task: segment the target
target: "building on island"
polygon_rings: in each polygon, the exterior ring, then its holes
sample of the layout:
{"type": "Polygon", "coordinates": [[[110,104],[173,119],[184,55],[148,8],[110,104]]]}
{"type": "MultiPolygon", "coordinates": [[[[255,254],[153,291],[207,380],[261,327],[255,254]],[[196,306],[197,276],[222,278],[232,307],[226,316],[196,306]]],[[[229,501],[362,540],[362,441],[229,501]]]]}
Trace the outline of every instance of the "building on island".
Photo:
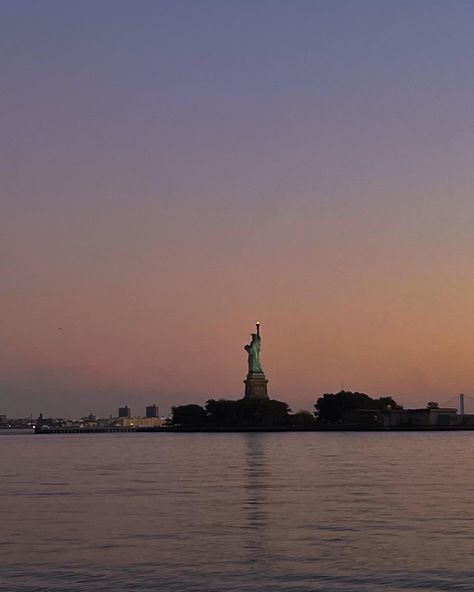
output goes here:
{"type": "Polygon", "coordinates": [[[381,413],[383,420],[383,425],[387,427],[408,427],[412,426],[427,427],[447,427],[461,424],[460,420],[463,416],[458,415],[456,408],[428,408],[408,409],[394,409],[385,411],[381,413]]]}
{"type": "Polygon", "coordinates": [[[127,405],[123,407],[121,407],[119,408],[118,413],[118,417],[121,418],[131,418],[131,410],[127,405]]]}
{"type": "Polygon", "coordinates": [[[122,427],[160,427],[163,425],[164,421],[161,417],[122,417],[117,419],[115,425],[122,427]]]}
{"type": "Polygon", "coordinates": [[[159,417],[159,407],[155,404],[147,406],[146,407],[145,412],[146,418],[155,418],[159,417]]]}
{"type": "Polygon", "coordinates": [[[141,416],[132,417],[130,408],[126,407],[129,411],[129,415],[125,415],[119,416],[115,422],[115,425],[122,427],[160,427],[164,424],[164,419],[159,417],[159,409],[157,405],[153,404],[146,407],[145,410],[145,417],[141,416]]]}

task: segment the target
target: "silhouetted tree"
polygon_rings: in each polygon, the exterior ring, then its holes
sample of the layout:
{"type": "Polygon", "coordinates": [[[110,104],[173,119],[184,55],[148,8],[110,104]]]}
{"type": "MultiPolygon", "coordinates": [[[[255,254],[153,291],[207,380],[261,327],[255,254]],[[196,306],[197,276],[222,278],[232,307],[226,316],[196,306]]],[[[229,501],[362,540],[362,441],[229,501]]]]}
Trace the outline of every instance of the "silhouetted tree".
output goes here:
{"type": "Polygon", "coordinates": [[[294,426],[311,426],[315,424],[316,420],[314,416],[310,411],[302,410],[290,416],[290,424],[294,426]]]}
{"type": "Polygon", "coordinates": [[[223,427],[233,427],[239,424],[239,411],[237,401],[221,399],[217,400],[212,399],[207,401],[205,407],[210,423],[216,426],[223,427]]]}
{"type": "Polygon", "coordinates": [[[172,407],[172,416],[171,423],[174,425],[180,425],[186,427],[201,427],[205,425],[207,418],[206,410],[202,407],[196,404],[187,404],[189,405],[176,406],[172,407]]]}
{"type": "Polygon", "coordinates": [[[343,390],[335,394],[325,394],[316,401],[315,408],[315,414],[319,422],[341,422],[349,418],[353,418],[358,410],[374,410],[381,411],[391,409],[399,409],[401,408],[392,397],[382,397],[378,399],[374,399],[364,393],[345,391],[343,390]]]}
{"type": "Polygon", "coordinates": [[[388,397],[381,397],[377,399],[372,399],[372,402],[375,402],[376,405],[379,405],[375,408],[382,410],[387,409],[400,409],[404,408],[401,405],[397,404],[395,400],[390,396],[386,396],[388,397]]]}
{"type": "Polygon", "coordinates": [[[221,427],[272,427],[289,425],[289,408],[287,404],[279,401],[266,399],[216,400],[211,399],[206,404],[206,408],[210,424],[221,427]]]}
{"type": "Polygon", "coordinates": [[[216,400],[212,399],[207,401],[205,408],[195,404],[172,407],[172,415],[171,424],[186,427],[194,427],[198,428],[206,426],[228,428],[265,427],[275,427],[289,425],[291,416],[289,406],[284,402],[266,399],[216,400]]]}

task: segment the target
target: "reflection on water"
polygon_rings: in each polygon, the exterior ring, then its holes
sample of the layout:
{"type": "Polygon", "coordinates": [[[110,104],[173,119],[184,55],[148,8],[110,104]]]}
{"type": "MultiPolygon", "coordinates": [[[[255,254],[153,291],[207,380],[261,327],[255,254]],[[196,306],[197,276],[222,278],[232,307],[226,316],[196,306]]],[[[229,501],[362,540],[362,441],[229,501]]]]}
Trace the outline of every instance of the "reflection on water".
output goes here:
{"type": "Polygon", "coordinates": [[[265,561],[266,553],[266,529],[268,518],[268,511],[266,505],[266,490],[265,485],[269,480],[265,457],[265,439],[258,433],[242,434],[245,441],[245,468],[244,473],[245,477],[244,486],[246,499],[245,504],[247,519],[247,525],[243,546],[248,550],[247,559],[249,569],[260,570],[265,561]]]}
{"type": "Polygon", "coordinates": [[[4,592],[99,591],[279,591],[369,592],[382,590],[473,590],[474,477],[471,468],[474,433],[462,433],[192,434],[114,434],[29,436],[11,435],[2,437],[0,462],[1,486],[0,590],[4,592]]]}

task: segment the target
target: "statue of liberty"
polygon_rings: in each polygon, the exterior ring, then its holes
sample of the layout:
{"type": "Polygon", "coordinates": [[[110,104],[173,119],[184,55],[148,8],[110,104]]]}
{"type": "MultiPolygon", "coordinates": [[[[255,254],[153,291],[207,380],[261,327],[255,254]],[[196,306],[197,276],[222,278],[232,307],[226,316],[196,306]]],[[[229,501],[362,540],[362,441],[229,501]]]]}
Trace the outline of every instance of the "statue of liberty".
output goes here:
{"type": "Polygon", "coordinates": [[[248,354],[248,371],[249,375],[254,374],[264,374],[260,362],[260,347],[261,339],[259,330],[260,326],[259,322],[256,323],[257,332],[251,334],[252,338],[250,345],[245,345],[244,348],[248,354]]]}
{"type": "Polygon", "coordinates": [[[256,333],[251,333],[252,339],[250,344],[243,346],[248,355],[248,373],[246,379],[244,380],[245,386],[245,392],[244,399],[248,400],[261,399],[269,399],[267,389],[268,380],[266,378],[260,363],[260,348],[261,344],[260,329],[260,323],[256,322],[256,333]]]}

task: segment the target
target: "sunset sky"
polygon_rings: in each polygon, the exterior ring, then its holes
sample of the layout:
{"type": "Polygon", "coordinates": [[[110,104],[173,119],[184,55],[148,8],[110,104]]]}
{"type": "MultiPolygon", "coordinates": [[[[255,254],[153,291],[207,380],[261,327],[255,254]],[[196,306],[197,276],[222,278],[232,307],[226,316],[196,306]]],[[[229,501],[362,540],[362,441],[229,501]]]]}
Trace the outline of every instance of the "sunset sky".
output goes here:
{"type": "Polygon", "coordinates": [[[460,392],[474,394],[474,3],[468,0],[158,1],[2,1],[0,15],[0,412],[13,417],[44,412],[47,416],[108,415],[123,403],[142,415],[145,403],[158,403],[164,413],[173,405],[218,397],[241,398],[246,370],[245,345],[257,319],[262,323],[262,359],[271,397],[287,401],[293,409],[311,408],[319,394],[345,389],[390,396],[407,406],[445,401],[460,392]]]}

